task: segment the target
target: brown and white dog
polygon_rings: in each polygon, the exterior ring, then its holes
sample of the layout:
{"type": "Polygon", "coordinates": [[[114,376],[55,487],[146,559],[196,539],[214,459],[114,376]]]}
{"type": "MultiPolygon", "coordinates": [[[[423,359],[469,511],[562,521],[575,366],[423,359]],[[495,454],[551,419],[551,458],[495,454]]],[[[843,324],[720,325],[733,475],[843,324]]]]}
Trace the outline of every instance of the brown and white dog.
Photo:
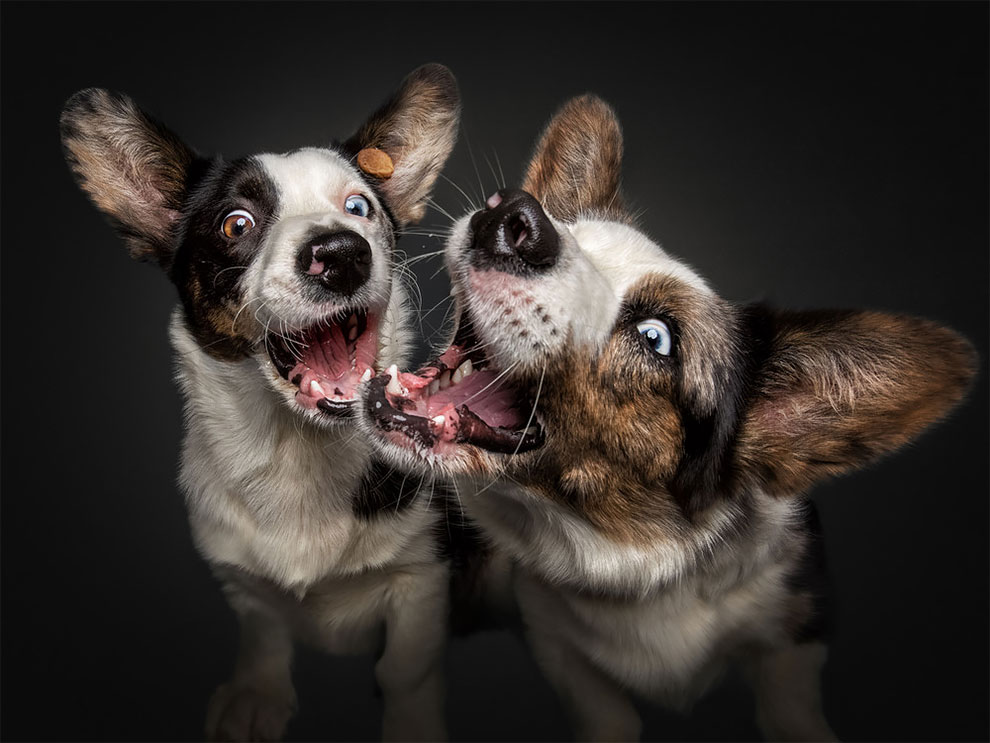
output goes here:
{"type": "Polygon", "coordinates": [[[762,306],[735,306],[723,300],[695,273],[630,224],[619,190],[622,143],[618,122],[606,103],[589,96],[571,100],[553,119],[537,145],[522,190],[499,190],[484,209],[455,223],[446,253],[459,320],[452,345],[418,374],[383,374],[366,389],[365,425],[378,432],[378,449],[400,467],[453,477],[465,510],[512,565],[514,588],[535,657],[566,704],[580,738],[635,740],[641,723],[625,691],[683,707],[711,684],[728,661],[741,662],[756,691],[758,722],[768,739],[827,739],[833,736],[820,708],[819,671],[823,662],[821,546],[807,489],[825,477],[855,469],[911,440],[960,401],[975,370],[974,350],[960,335],[923,319],[862,311],[781,312],[762,306]]]}
{"type": "Polygon", "coordinates": [[[437,552],[433,530],[436,515],[376,459],[366,438],[356,434],[350,414],[359,386],[391,362],[402,362],[408,346],[406,295],[393,258],[397,231],[422,217],[429,193],[456,140],[460,101],[453,75],[440,65],[425,65],[409,75],[395,95],[343,144],[228,160],[201,157],[125,96],[93,88],[70,98],[61,117],[65,155],[83,190],[115,225],[135,258],[156,261],[176,285],[182,304],[174,311],[170,331],[185,408],[186,427],[180,476],[195,542],[220,579],[241,624],[242,640],[233,678],[213,695],[207,717],[207,736],[233,740],[278,739],[297,703],[289,672],[294,636],[334,653],[381,652],[375,672],[384,697],[384,736],[391,739],[443,738],[441,658],[446,627],[448,569],[437,552]],[[368,149],[389,154],[394,170],[356,167],[358,152],[368,149]]]}

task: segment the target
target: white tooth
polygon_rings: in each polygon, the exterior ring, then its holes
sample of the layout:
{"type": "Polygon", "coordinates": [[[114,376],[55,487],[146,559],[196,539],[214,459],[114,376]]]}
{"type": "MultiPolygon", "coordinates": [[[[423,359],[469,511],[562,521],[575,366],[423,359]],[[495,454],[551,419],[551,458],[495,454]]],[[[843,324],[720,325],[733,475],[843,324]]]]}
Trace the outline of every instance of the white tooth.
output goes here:
{"type": "Polygon", "coordinates": [[[387,392],[393,395],[400,396],[402,395],[402,388],[398,381],[397,373],[393,373],[386,387],[387,392]]]}
{"type": "Polygon", "coordinates": [[[372,371],[370,367],[361,375],[360,382],[366,382],[371,379],[372,375],[372,371]]]}
{"type": "Polygon", "coordinates": [[[433,422],[439,426],[443,426],[445,423],[445,416],[439,415],[431,419],[433,422]]]}
{"type": "Polygon", "coordinates": [[[358,334],[358,329],[356,325],[353,325],[350,330],[348,334],[348,340],[353,341],[357,338],[358,334]]]}
{"type": "Polygon", "coordinates": [[[439,382],[436,378],[430,383],[429,388],[429,394],[432,395],[436,394],[439,390],[439,382]]]}
{"type": "Polygon", "coordinates": [[[394,379],[398,379],[398,370],[396,364],[393,364],[387,368],[386,373],[390,375],[394,379]]]}
{"type": "Polygon", "coordinates": [[[473,373],[473,366],[471,360],[467,359],[460,365],[459,370],[462,374],[462,377],[466,377],[473,373]]]}
{"type": "Polygon", "coordinates": [[[443,390],[448,388],[451,384],[451,376],[449,371],[444,371],[441,375],[439,379],[439,389],[443,390]]]}
{"type": "Polygon", "coordinates": [[[463,378],[463,373],[460,367],[458,367],[451,376],[451,384],[458,384],[463,378]]]}
{"type": "Polygon", "coordinates": [[[310,396],[316,398],[326,397],[326,394],[320,384],[316,380],[312,380],[310,384],[310,396]]]}
{"type": "Polygon", "coordinates": [[[532,425],[527,428],[524,432],[525,433],[531,434],[535,434],[539,432],[539,427],[535,425],[532,425]]]}

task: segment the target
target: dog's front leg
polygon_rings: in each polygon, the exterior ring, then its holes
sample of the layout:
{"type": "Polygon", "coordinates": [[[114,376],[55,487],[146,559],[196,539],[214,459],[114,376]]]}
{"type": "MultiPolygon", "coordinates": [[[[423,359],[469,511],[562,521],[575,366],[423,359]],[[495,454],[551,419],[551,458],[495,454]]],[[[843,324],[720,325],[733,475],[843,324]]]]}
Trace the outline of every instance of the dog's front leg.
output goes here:
{"type": "Polygon", "coordinates": [[[386,638],[384,651],[375,668],[377,682],[382,690],[384,709],[382,736],[384,740],[445,740],[443,655],[446,642],[448,618],[448,566],[439,564],[407,569],[395,575],[386,597],[385,618],[386,638]]]}
{"type": "Polygon", "coordinates": [[[580,741],[635,741],[639,739],[641,723],[638,713],[625,692],[614,682],[592,666],[578,653],[571,649],[554,634],[552,626],[528,629],[527,636],[533,655],[545,676],[560,698],[571,721],[576,739],[580,741]]]}
{"type": "Polygon", "coordinates": [[[751,659],[746,665],[747,675],[755,693],[757,709],[757,723],[767,741],[836,741],[836,737],[826,721],[822,708],[820,676],[826,655],[826,646],[819,642],[807,642],[763,651],[751,659]]]}
{"type": "Polygon", "coordinates": [[[273,608],[238,586],[228,583],[223,587],[240,622],[240,644],[233,677],[215,691],[209,703],[206,724],[206,738],[212,741],[276,741],[281,739],[288,721],[297,709],[296,696],[291,680],[292,639],[290,629],[273,608]]]}

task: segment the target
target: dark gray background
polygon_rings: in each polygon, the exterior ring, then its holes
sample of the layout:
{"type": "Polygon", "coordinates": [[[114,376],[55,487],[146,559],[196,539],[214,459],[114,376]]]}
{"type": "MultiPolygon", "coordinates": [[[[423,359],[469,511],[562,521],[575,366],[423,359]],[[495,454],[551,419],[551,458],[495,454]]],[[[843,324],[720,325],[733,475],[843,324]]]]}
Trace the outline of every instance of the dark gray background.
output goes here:
{"type": "MultiPolygon", "coordinates": [[[[988,4],[556,5],[195,4],[2,4],[2,527],[2,734],[5,739],[193,739],[199,736],[207,697],[232,667],[236,622],[191,543],[174,477],[182,425],[165,328],[176,293],[155,267],[135,264],[71,180],[60,155],[57,121],[62,102],[77,89],[95,84],[128,92],[199,148],[232,156],[319,143],[348,134],[416,64],[446,62],[461,80],[464,132],[446,174],[476,200],[497,185],[485,160],[499,160],[509,184],[516,184],[535,137],[553,110],[570,96],[592,90],[613,103],[626,129],[626,190],[647,231],[699,270],[728,298],[798,307],[866,307],[919,314],[952,325],[977,343],[983,369],[967,404],[912,446],[868,470],[817,488],[838,604],[838,627],[824,679],[826,709],[838,736],[848,739],[986,739],[988,735],[988,406],[986,376],[988,324],[988,4]]],[[[568,736],[559,708],[524,652],[510,636],[493,634],[454,643],[450,663],[449,722],[454,739],[550,739],[568,736]]],[[[302,710],[288,731],[292,739],[368,739],[378,735],[370,659],[333,659],[302,652],[297,674],[302,710]]],[[[756,736],[748,692],[732,677],[687,717],[647,710],[646,739],[741,739],[756,736]]],[[[435,306],[447,289],[436,259],[419,263],[425,310],[435,306]]],[[[454,188],[443,182],[437,202],[458,215],[467,206],[454,188]]],[[[400,245],[412,256],[439,248],[438,240],[407,236],[400,245]]],[[[441,324],[443,305],[423,317],[426,336],[441,324]]],[[[424,224],[442,231],[447,219],[431,211],[424,224]]]]}

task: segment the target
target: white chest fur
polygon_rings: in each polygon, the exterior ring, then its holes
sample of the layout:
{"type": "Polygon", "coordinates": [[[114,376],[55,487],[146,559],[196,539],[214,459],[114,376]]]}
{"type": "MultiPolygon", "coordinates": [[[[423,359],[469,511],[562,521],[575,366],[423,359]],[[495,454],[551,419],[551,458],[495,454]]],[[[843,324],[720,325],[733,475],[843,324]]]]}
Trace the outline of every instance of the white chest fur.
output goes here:
{"type": "Polygon", "coordinates": [[[259,363],[252,358],[236,363],[216,361],[198,348],[177,311],[169,329],[178,360],[177,377],[185,398],[186,435],[183,445],[180,481],[186,497],[191,526],[197,547],[209,562],[236,567],[299,593],[328,576],[347,576],[395,562],[428,560],[428,545],[422,537],[431,519],[423,503],[406,508],[395,518],[367,520],[354,515],[351,504],[368,465],[371,450],[348,426],[332,432],[307,424],[293,414],[270,386],[259,363]]]}
{"type": "MultiPolygon", "coordinates": [[[[520,609],[536,643],[549,643],[578,654],[612,679],[651,698],[677,707],[689,703],[717,676],[729,654],[781,637],[788,591],[787,574],[799,552],[790,528],[796,510],[790,503],[756,497],[755,507],[760,517],[750,533],[713,553],[705,548],[706,535],[699,532],[697,545],[659,538],[654,544],[623,545],[605,538],[569,510],[508,483],[496,483],[477,496],[463,498],[469,512],[516,564],[514,583],[520,609]]],[[[713,514],[712,527],[727,514],[713,514]]],[[[469,492],[469,483],[462,481],[462,492],[469,492]]]]}

